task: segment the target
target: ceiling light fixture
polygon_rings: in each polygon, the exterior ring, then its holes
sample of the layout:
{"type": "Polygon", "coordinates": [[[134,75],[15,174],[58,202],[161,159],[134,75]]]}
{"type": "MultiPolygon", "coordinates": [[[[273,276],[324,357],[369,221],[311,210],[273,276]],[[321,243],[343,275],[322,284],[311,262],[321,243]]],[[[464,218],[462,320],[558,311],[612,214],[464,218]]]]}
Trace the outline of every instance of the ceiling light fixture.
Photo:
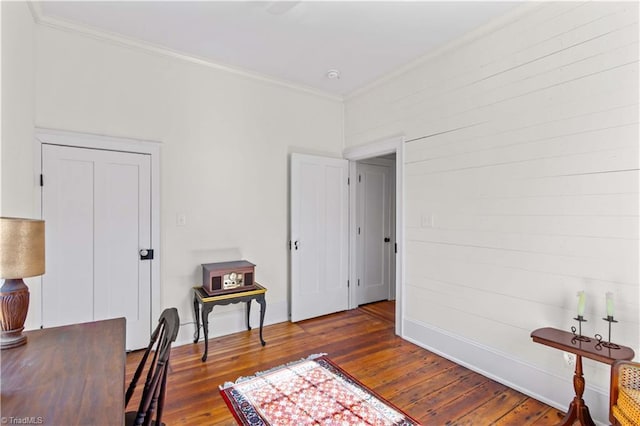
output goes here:
{"type": "Polygon", "coordinates": [[[329,79],[340,79],[340,71],[336,69],[331,69],[327,71],[326,76],[329,79]]]}

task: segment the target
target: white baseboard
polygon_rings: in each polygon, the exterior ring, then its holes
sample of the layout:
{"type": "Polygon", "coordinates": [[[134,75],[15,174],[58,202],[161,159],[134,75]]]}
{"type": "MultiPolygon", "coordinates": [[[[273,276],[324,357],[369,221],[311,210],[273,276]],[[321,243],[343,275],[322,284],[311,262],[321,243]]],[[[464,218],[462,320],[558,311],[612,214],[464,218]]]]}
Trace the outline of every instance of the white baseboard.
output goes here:
{"type": "MultiPolygon", "coordinates": [[[[403,328],[404,333],[403,338],[413,343],[478,373],[565,412],[574,396],[572,373],[567,371],[567,377],[561,377],[483,345],[460,336],[457,336],[446,331],[418,321],[404,319],[403,328]]],[[[604,390],[591,386],[587,383],[583,397],[595,422],[600,425],[608,425],[609,405],[609,399],[608,390],[604,390]]]]}
{"type": "MultiPolygon", "coordinates": [[[[216,311],[220,307],[214,307],[209,316],[209,339],[216,337],[232,334],[237,332],[246,331],[245,316],[246,316],[245,303],[234,305],[238,307],[232,310],[216,311]]],[[[264,326],[288,321],[288,306],[286,302],[280,302],[278,303],[267,303],[265,315],[264,326]]],[[[196,328],[194,323],[187,323],[181,325],[177,339],[174,346],[179,346],[189,344],[193,344],[193,339],[196,328]]],[[[259,324],[260,308],[258,304],[252,302],[250,321],[252,328],[258,328],[259,324]]],[[[264,340],[268,343],[268,334],[263,333],[264,340]]],[[[202,329],[200,335],[200,341],[204,339],[202,329]]]]}

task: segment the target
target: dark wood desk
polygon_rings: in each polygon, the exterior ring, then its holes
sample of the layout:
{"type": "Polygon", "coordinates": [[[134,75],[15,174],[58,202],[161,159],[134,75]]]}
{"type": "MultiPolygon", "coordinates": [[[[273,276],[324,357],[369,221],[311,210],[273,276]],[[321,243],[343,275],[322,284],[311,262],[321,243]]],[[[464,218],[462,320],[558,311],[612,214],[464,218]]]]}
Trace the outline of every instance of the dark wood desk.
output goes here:
{"type": "Polygon", "coordinates": [[[24,332],[28,339],[26,345],[1,351],[1,373],[0,396],[2,423],[13,424],[22,423],[52,425],[85,425],[89,424],[112,425],[124,425],[125,339],[125,318],[114,319],[24,332]]]}
{"type": "Polygon", "coordinates": [[[533,341],[544,345],[575,354],[576,360],[574,376],[573,380],[575,395],[567,413],[559,425],[568,426],[579,420],[581,425],[596,426],[582,397],[585,387],[582,366],[582,356],[611,365],[618,360],[631,360],[635,355],[631,348],[622,346],[618,349],[610,349],[599,344],[595,338],[585,341],[578,340],[573,333],[553,328],[541,328],[530,333],[533,341]]]}
{"type": "Polygon", "coordinates": [[[206,361],[208,354],[208,317],[210,313],[215,305],[225,305],[246,302],[246,319],[247,329],[251,331],[250,320],[250,315],[251,301],[256,300],[260,305],[260,328],[259,335],[262,346],[267,345],[263,338],[263,327],[266,305],[265,294],[267,290],[262,286],[256,282],[257,289],[248,291],[213,296],[209,296],[201,287],[193,287],[193,301],[196,326],[196,331],[194,335],[194,343],[198,342],[200,334],[200,316],[202,319],[202,326],[204,337],[205,350],[202,358],[202,362],[206,361]],[[199,312],[198,306],[201,305],[201,312],[199,312]]]}

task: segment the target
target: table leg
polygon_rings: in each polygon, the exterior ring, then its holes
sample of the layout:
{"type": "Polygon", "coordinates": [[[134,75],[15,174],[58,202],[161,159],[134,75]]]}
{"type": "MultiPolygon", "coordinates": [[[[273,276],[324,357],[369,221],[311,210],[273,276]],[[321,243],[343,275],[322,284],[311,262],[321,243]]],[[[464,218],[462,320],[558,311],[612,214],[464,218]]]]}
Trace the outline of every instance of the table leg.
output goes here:
{"type": "Polygon", "coordinates": [[[205,350],[202,359],[203,362],[207,360],[208,350],[208,317],[214,305],[209,305],[203,302],[202,307],[202,313],[201,311],[202,319],[202,323],[204,338],[205,350]]]}
{"type": "Polygon", "coordinates": [[[195,320],[195,325],[196,329],[194,333],[194,343],[197,343],[199,339],[200,331],[200,325],[199,310],[198,301],[196,296],[194,293],[193,304],[195,320]]]}
{"type": "Polygon", "coordinates": [[[595,426],[595,424],[591,417],[587,406],[586,406],[582,397],[585,387],[585,381],[583,376],[582,363],[582,357],[576,354],[576,363],[573,381],[575,393],[575,396],[569,407],[569,409],[559,426],[571,426],[578,419],[581,426],[595,426]]]}
{"type": "Polygon", "coordinates": [[[263,327],[264,319],[266,308],[266,301],[263,293],[260,298],[259,296],[256,300],[260,305],[261,309],[260,310],[260,339],[262,346],[263,346],[267,345],[263,338],[263,327]]]}
{"type": "Polygon", "coordinates": [[[246,302],[246,319],[247,329],[250,330],[251,330],[250,321],[250,314],[251,304],[251,300],[250,300],[246,302]]]}

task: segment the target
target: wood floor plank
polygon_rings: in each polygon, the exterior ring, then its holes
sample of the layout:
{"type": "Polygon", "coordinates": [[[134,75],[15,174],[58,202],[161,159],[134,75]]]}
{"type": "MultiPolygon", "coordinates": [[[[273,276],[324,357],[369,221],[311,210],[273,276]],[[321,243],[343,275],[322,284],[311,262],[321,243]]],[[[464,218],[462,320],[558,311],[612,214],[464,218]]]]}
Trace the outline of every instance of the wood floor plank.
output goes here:
{"type": "MultiPolygon", "coordinates": [[[[543,415],[530,424],[537,426],[550,426],[559,424],[565,414],[551,407],[545,411],[543,415]]],[[[575,424],[580,422],[574,422],[575,424]]]]}
{"type": "Polygon", "coordinates": [[[452,423],[452,425],[460,426],[465,425],[471,426],[489,424],[487,422],[488,418],[493,419],[497,416],[506,414],[512,410],[514,406],[518,406],[528,398],[524,394],[508,388],[490,399],[485,403],[469,413],[452,423]]]}
{"type": "Polygon", "coordinates": [[[461,366],[456,365],[448,369],[444,370],[427,380],[421,381],[394,397],[394,401],[402,408],[407,410],[416,411],[415,405],[425,414],[435,405],[445,403],[457,397],[461,390],[468,389],[467,385],[469,376],[474,377],[472,372],[461,366]],[[453,391],[449,391],[452,386],[456,389],[453,391]]]}
{"type": "MultiPolygon", "coordinates": [[[[204,347],[203,342],[174,347],[172,351],[163,421],[168,425],[236,425],[217,388],[225,382],[304,358],[313,353],[327,353],[330,358],[353,376],[382,396],[426,425],[454,424],[501,425],[550,425],[558,422],[557,410],[417,346],[396,336],[394,326],[395,306],[394,302],[379,302],[356,309],[296,323],[279,323],[264,328],[265,347],[260,346],[258,329],[210,339],[208,361],[200,362],[204,347]]],[[[127,382],[130,381],[141,356],[141,351],[127,354],[127,382]]],[[[129,405],[128,410],[136,410],[141,386],[129,405]]],[[[215,315],[211,315],[210,322],[215,328],[215,315]]]]}
{"type": "Polygon", "coordinates": [[[485,379],[480,384],[461,394],[447,404],[429,410],[427,424],[440,425],[451,424],[468,414],[470,411],[475,410],[497,394],[505,390],[505,386],[491,380],[485,379]]]}
{"type": "Polygon", "coordinates": [[[528,426],[537,422],[550,412],[549,422],[541,421],[538,425],[545,425],[556,424],[559,422],[556,410],[539,401],[531,398],[527,398],[519,405],[507,413],[495,422],[495,426],[528,426]],[[553,417],[554,421],[551,421],[551,417],[553,417]]]}

